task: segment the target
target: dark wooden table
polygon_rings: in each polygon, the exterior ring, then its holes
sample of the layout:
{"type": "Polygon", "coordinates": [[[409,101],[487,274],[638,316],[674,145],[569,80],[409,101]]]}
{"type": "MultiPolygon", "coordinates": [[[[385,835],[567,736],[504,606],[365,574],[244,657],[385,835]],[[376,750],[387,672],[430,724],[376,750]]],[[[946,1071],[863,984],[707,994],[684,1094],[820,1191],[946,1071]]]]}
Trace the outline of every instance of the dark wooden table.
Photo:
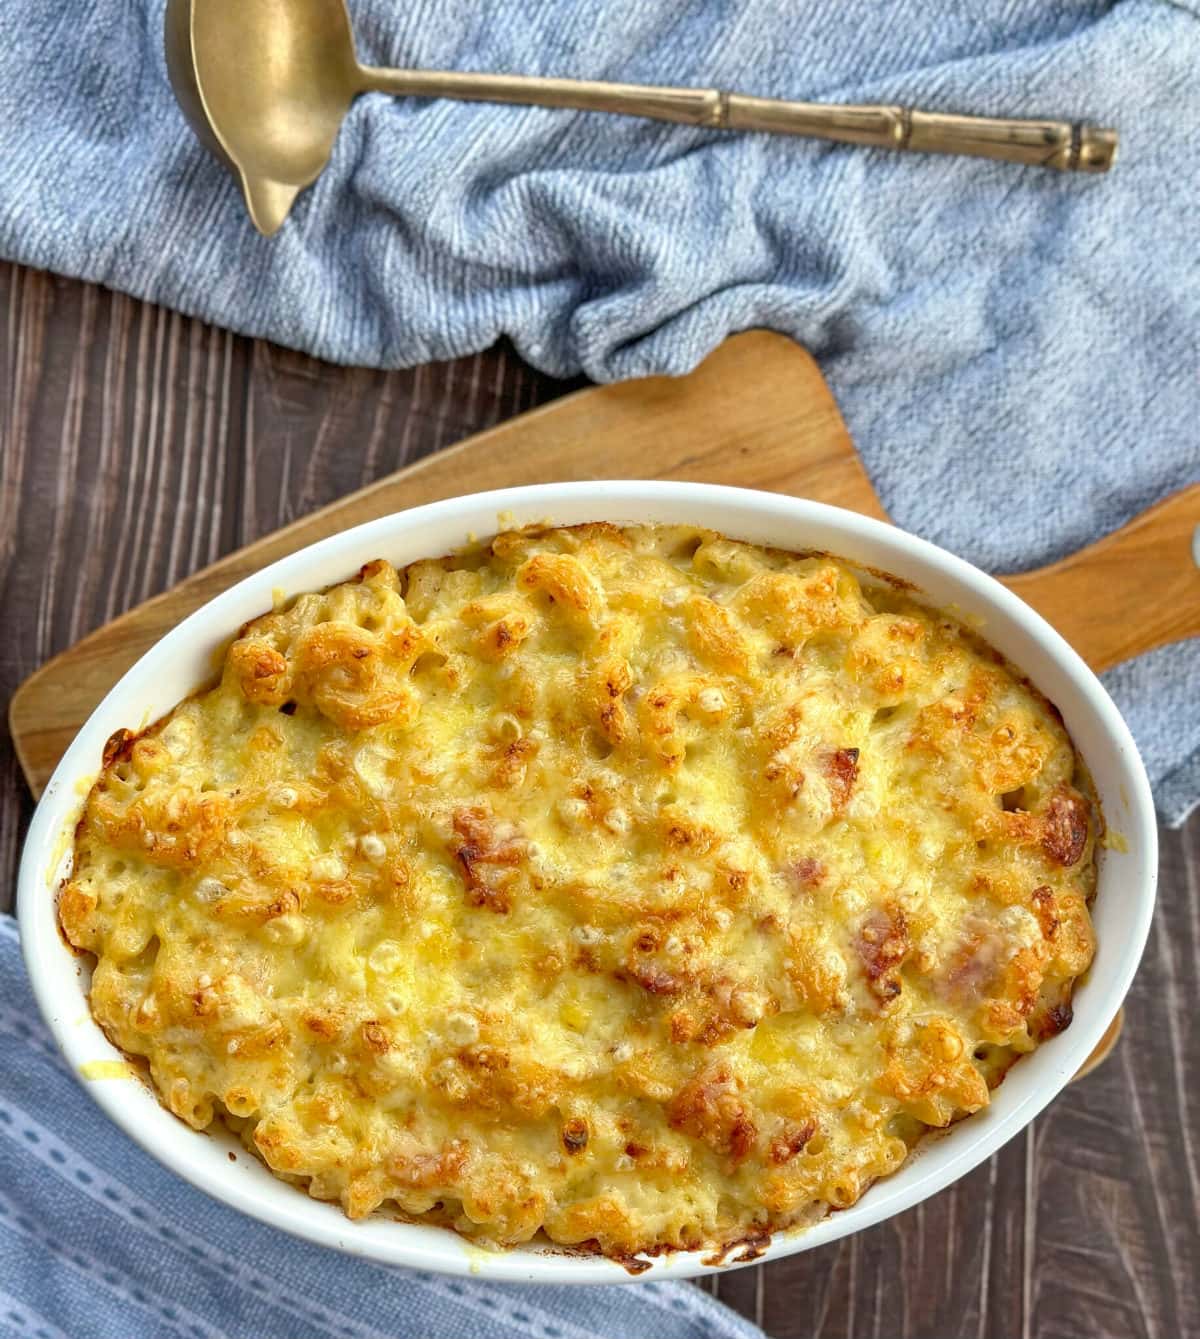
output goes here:
{"type": "MultiPolygon", "coordinates": [[[[398,374],[334,367],[85,285],[0,264],[0,693],[4,697],[39,663],[93,627],[219,555],[408,462],[571,388],[530,371],[509,348],[398,374]]],[[[1181,834],[1164,832],[1160,910],[1129,1004],[1126,1035],[1112,1059],[973,1175],[899,1219],[820,1250],[706,1281],[703,1285],[779,1339],[1115,1339],[1200,1337],[1200,819],[1198,815],[1181,834]]],[[[11,898],[19,849],[31,805],[6,735],[0,745],[0,907],[11,898]]]]}

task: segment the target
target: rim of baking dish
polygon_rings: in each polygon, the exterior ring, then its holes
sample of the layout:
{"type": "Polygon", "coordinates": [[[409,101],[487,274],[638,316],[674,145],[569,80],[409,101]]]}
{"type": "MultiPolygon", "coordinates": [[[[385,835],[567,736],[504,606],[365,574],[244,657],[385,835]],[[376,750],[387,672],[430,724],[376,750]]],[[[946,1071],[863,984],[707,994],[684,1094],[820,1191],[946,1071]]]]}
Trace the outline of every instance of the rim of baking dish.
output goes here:
{"type": "MultiPolygon", "coordinates": [[[[931,605],[961,612],[961,598],[984,607],[981,635],[997,646],[1057,705],[1093,776],[1115,773],[1103,791],[1105,818],[1124,840],[1101,852],[1095,914],[1120,894],[1126,921],[1120,936],[1100,936],[1096,960],[1076,992],[1072,1026],[1020,1061],[983,1111],[927,1138],[896,1174],[875,1183],[856,1204],[798,1232],[778,1232],[752,1260],[767,1260],[823,1245],[909,1209],[964,1175],[1021,1130],[1062,1090],[1101,1038],[1132,982],[1150,929],[1157,876],[1157,830],[1149,784],[1130,732],[1097,677],[1051,625],[999,582],[947,551],[884,522],[809,499],[701,483],[661,481],[596,481],[533,485],[451,498],[380,518],[323,539],[252,574],[192,613],[144,654],[104,698],[63,755],[32,818],[18,875],[18,911],[23,952],[40,1011],[76,1077],[113,1121],[164,1165],[219,1200],[266,1223],[322,1245],[388,1263],[443,1273],[543,1283],[616,1283],[632,1277],[618,1262],[547,1245],[487,1250],[444,1228],[377,1215],[352,1223],[340,1209],[278,1179],[248,1153],[228,1161],[234,1137],[196,1132],[168,1112],[142,1083],[85,1079],[89,1065],[121,1057],[92,1019],[83,999],[83,964],[58,933],[56,903],[79,810],[109,733],[129,721],[125,699],[191,649],[223,646],[243,622],[271,607],[278,589],[292,595],[349,578],[369,557],[390,557],[400,564],[440,554],[514,525],[585,522],[695,524],[745,540],[787,549],[824,551],[864,568],[893,572],[914,582],[931,605]],[[1077,741],[1083,729],[1093,754],[1077,741]]],[[[655,1256],[639,1279],[683,1278],[752,1263],[736,1253],[718,1263],[709,1250],[655,1256]]]]}

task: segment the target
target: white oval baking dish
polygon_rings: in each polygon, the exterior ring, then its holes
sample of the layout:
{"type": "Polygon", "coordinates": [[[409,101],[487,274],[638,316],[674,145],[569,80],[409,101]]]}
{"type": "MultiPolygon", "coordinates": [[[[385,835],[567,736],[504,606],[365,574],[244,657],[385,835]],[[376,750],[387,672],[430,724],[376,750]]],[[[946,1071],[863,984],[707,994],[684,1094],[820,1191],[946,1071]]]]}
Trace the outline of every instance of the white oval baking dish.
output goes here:
{"type": "MultiPolygon", "coordinates": [[[[149,651],[106,696],[61,760],[32,819],[19,876],[19,917],[24,954],[38,1003],[68,1062],[107,1115],[158,1159],[198,1187],[264,1222],[333,1248],[399,1265],[515,1281],[566,1283],[619,1282],[631,1277],[617,1262],[533,1246],[502,1252],[483,1251],[442,1228],[397,1222],[383,1215],[351,1223],[336,1205],[318,1202],[271,1175],[226,1134],[197,1134],[169,1113],[134,1079],[86,1077],[113,1072],[119,1055],[92,1020],[87,1003],[89,971],[61,940],[55,918],[55,893],[69,867],[71,836],[88,785],[98,771],[104,742],[118,727],[139,728],[162,715],[211,676],[215,654],[243,622],[271,608],[275,592],[300,593],[345,580],[367,561],[382,556],[396,565],[443,554],[503,528],[534,522],[569,524],[592,520],[697,524],[749,541],[791,549],[815,549],[900,576],[920,587],[923,599],[968,619],[1057,705],[1094,779],[1109,828],[1124,839],[1099,852],[1099,883],[1093,914],[1099,943],[1094,965],[1076,992],[1073,1024],[1013,1068],[987,1109],[929,1140],[896,1174],[875,1184],[857,1204],[802,1232],[776,1234],[762,1258],[771,1259],[824,1244],[907,1210],[976,1166],[1026,1125],[1068,1082],[1100,1039],[1130,986],[1148,933],[1154,902],[1157,863],[1155,819],[1149,785],[1132,738],[1108,695],[1085,664],[1044,620],[992,578],[943,550],[886,524],[840,509],[784,496],[700,484],[664,482],[591,482],[525,487],[452,499],[386,517],[326,539],[247,578],[192,615],[149,651]]],[[[641,1278],[682,1277],[710,1272],[702,1253],[679,1253],[655,1259],[641,1278]]]]}

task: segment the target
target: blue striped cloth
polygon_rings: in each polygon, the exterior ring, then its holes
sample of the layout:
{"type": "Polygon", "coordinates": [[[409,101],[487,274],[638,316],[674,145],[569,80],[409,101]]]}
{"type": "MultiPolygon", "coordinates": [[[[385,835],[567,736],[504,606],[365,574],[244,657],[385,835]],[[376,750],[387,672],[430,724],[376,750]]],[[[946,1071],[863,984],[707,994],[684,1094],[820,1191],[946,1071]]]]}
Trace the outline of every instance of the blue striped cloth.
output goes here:
{"type": "MultiPolygon", "coordinates": [[[[880,101],[997,115],[1051,115],[1119,127],[1122,152],[1111,175],[1087,178],[976,160],[899,155],[550,110],[362,97],[351,110],[326,171],[273,240],[253,233],[234,183],[191,137],[164,78],[160,0],[24,0],[0,44],[0,254],[91,280],[340,362],[405,366],[478,351],[505,334],[540,369],[607,380],[689,369],[731,331],[765,325],[792,335],[819,356],[877,489],[895,521],[994,571],[1023,570],[1078,548],[1199,475],[1195,333],[1200,329],[1200,174],[1194,167],[1200,108],[1199,0],[892,0],[708,0],[636,0],[605,6],[566,0],[350,0],[361,57],[371,63],[673,82],[794,98],[880,101]]],[[[1117,670],[1108,681],[1145,754],[1163,817],[1178,823],[1200,794],[1200,643],[1117,670]]]]}
{"type": "Polygon", "coordinates": [[[762,1339],[762,1332],[690,1284],[656,1282],[596,1288],[522,1287],[408,1271],[344,1256],[267,1228],[204,1196],[141,1151],[101,1113],[70,1073],[40,1019],[24,975],[13,919],[0,915],[0,1287],[0,1339],[762,1339]]]}
{"type": "MultiPolygon", "coordinates": [[[[605,6],[566,0],[350,0],[361,57],[371,63],[672,82],[793,98],[885,102],[996,115],[1052,115],[1119,127],[1122,151],[1112,174],[1088,178],[977,160],[899,155],[551,110],[363,97],[351,110],[326,171],[273,240],[254,234],[232,180],[195,142],[174,105],[161,52],[162,0],[24,0],[0,47],[0,254],[91,280],[340,362],[406,366],[481,350],[504,334],[538,368],[606,380],[689,369],[732,331],[762,325],[789,333],[819,356],[880,496],[896,522],[994,571],[1015,571],[1062,557],[1199,476],[1195,332],[1200,329],[1200,174],[1194,167],[1200,108],[1199,0],[892,0],[708,0],[636,0],[605,6]]],[[[1107,679],[1145,754],[1163,818],[1178,823],[1200,794],[1200,642],[1120,668],[1107,679]]]]}

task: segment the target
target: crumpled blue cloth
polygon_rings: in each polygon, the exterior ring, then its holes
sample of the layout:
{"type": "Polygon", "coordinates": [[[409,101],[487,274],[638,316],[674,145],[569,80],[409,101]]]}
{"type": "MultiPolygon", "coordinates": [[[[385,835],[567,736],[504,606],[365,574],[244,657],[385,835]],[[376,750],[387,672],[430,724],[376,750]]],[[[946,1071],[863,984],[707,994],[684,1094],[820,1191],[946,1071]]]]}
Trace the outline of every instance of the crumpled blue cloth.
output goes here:
{"type": "MultiPolygon", "coordinates": [[[[361,58],[372,63],[678,83],[805,99],[882,101],[983,114],[1056,116],[1118,127],[1122,151],[1112,174],[1093,178],[968,159],[903,155],[550,110],[362,97],[352,110],[326,172],[271,241],[253,233],[234,184],[185,128],[166,80],[160,37],[163,0],[24,0],[0,47],[0,254],[92,280],[343,363],[410,365],[480,350],[507,334],[525,359],[551,373],[607,380],[689,369],[732,331],[762,325],[791,334],[819,357],[882,499],[895,521],[995,571],[1024,569],[1063,556],[1200,476],[1196,341],[1200,323],[1200,175],[1194,163],[1200,111],[1200,10],[1195,0],[1008,0],[1001,6],[946,0],[713,0],[700,6],[648,0],[599,7],[568,0],[350,0],[361,58]]],[[[1178,823],[1200,794],[1200,647],[1195,642],[1116,670],[1107,683],[1136,731],[1165,819],[1178,823]]]]}
{"type": "Polygon", "coordinates": [[[24,973],[13,919],[0,915],[0,1284],[0,1339],[763,1339],[761,1330],[686,1282],[657,1282],[590,1288],[512,1286],[399,1269],[335,1253],[263,1226],[193,1189],[138,1148],[101,1113],[73,1077],[41,1022],[24,973]]]}

